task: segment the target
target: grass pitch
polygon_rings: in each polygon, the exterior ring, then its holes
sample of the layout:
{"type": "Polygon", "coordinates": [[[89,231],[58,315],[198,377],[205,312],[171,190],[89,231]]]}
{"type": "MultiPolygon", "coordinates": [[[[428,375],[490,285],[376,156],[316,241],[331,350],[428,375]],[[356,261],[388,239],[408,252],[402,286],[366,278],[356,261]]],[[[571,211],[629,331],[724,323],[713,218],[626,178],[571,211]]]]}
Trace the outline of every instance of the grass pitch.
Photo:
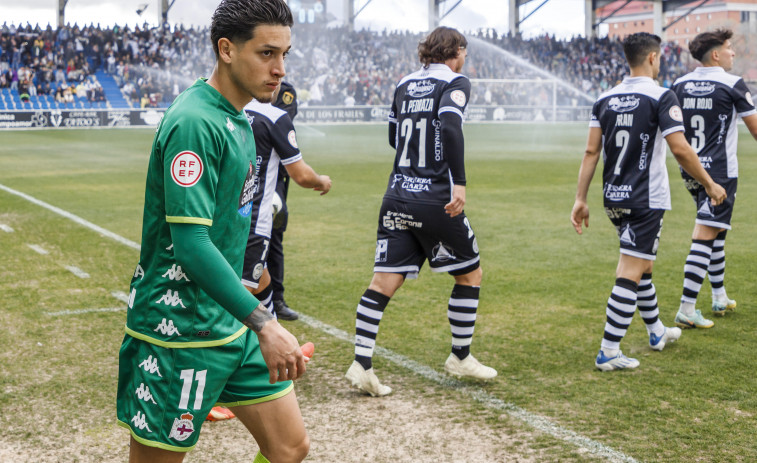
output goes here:
{"type": "MultiPolygon", "coordinates": [[[[484,275],[479,316],[472,350],[479,359],[500,371],[497,379],[481,387],[492,396],[552,420],[556,424],[641,461],[756,461],[757,449],[753,436],[757,423],[757,387],[751,363],[757,325],[753,302],[757,296],[755,233],[757,226],[757,144],[743,131],[739,144],[740,182],[737,206],[726,244],[726,287],[739,304],[736,313],[717,319],[712,330],[688,331],[662,352],[651,351],[641,318],[637,316],[621,346],[625,353],[642,361],[638,370],[602,373],[592,367],[604,326],[604,307],[614,281],[618,239],[601,206],[601,173],[596,174],[589,196],[592,215],[584,236],[577,236],[568,221],[587,131],[585,125],[477,125],[465,126],[468,186],[466,210],[478,238],[484,275]]],[[[0,457],[16,449],[43,449],[40,454],[66,461],[90,461],[88,455],[124,454],[125,431],[115,429],[115,392],[118,347],[123,335],[124,312],[92,312],[66,316],[49,315],[56,312],[123,307],[112,293],[127,290],[138,252],[16,196],[0,191],[0,223],[15,231],[0,231],[0,457]],[[73,436],[84,443],[79,455],[55,455],[55,447],[73,436]],[[82,280],[65,267],[76,266],[91,276],[82,280]],[[40,246],[47,254],[36,253],[29,245],[40,246]]],[[[285,235],[287,300],[297,311],[352,334],[357,301],[371,278],[378,210],[394,158],[383,126],[334,126],[301,127],[299,143],[307,162],[333,179],[333,189],[326,197],[293,186],[290,191],[290,227],[285,235]]],[[[153,132],[149,130],[3,132],[0,148],[0,183],[70,212],[130,240],[139,242],[145,173],[153,132]]],[[[424,269],[417,281],[408,281],[392,300],[382,321],[378,344],[439,372],[449,351],[450,334],[445,310],[453,280],[424,269]]],[[[677,308],[695,210],[672,159],[668,159],[674,208],[666,214],[654,276],[663,324],[671,326],[677,308]]],[[[474,412],[487,408],[445,388],[430,394],[428,381],[378,357],[377,374],[397,390],[417,390],[423,400],[452,400],[474,412]]],[[[320,368],[327,368],[336,389],[352,357],[352,346],[296,322],[285,325],[302,338],[315,339],[320,368]]],[[[529,440],[528,446],[546,448],[536,461],[585,461],[592,455],[547,435],[529,440]]],[[[304,382],[299,391],[303,405],[322,402],[323,387],[304,382]]],[[[496,428],[518,426],[492,413],[483,421],[496,428]]],[[[709,285],[705,282],[699,304],[704,313],[709,313],[709,285]]],[[[453,417],[478,427],[477,412],[453,417]]],[[[438,455],[437,461],[451,461],[452,456],[438,455]]]]}

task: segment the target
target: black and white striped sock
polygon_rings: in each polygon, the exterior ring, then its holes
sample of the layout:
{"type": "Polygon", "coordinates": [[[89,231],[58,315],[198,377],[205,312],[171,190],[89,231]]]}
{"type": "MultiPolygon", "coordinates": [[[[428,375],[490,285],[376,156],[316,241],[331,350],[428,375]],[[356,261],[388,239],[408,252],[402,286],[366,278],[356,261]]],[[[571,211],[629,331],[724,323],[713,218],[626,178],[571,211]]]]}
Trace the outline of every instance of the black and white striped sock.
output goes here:
{"type": "Polygon", "coordinates": [[[356,324],[355,351],[355,360],[362,365],[365,370],[372,368],[372,358],[374,350],[380,322],[384,311],[390,299],[391,298],[375,291],[367,289],[364,293],[357,307],[356,324]]]}
{"type": "Polygon", "coordinates": [[[725,295],[726,292],[724,286],[725,262],[725,256],[724,247],[727,230],[723,230],[718,234],[713,243],[711,258],[710,263],[707,270],[712,289],[713,298],[720,295],[725,295]]]}
{"type": "Polygon", "coordinates": [[[617,278],[608,301],[606,309],[606,322],[601,347],[606,356],[613,357],[619,349],[620,342],[624,337],[631,322],[636,309],[638,285],[634,281],[623,278],[617,278]]]}
{"type": "Polygon", "coordinates": [[[705,277],[707,273],[707,269],[710,264],[713,245],[714,240],[692,240],[690,251],[687,257],[684,268],[684,279],[680,310],[687,315],[694,315],[696,301],[705,277]]]}
{"type": "Polygon", "coordinates": [[[456,284],[453,288],[448,305],[448,319],[450,324],[452,336],[452,352],[461,360],[467,357],[470,353],[470,347],[475,326],[476,315],[479,299],[480,287],[474,286],[465,286],[456,284]]]}
{"type": "Polygon", "coordinates": [[[665,327],[659,319],[659,310],[655,287],[652,281],[652,274],[642,274],[641,280],[638,286],[637,299],[637,306],[649,334],[653,333],[658,336],[664,335],[665,327]]]}

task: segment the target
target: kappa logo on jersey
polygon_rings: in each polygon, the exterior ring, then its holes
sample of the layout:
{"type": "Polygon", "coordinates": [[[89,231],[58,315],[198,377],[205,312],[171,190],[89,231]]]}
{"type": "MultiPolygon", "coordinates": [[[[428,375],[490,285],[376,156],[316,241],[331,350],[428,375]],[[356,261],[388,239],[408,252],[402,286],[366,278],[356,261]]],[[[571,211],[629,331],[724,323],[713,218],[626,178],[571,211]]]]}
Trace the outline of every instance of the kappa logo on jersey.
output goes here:
{"type": "Polygon", "coordinates": [[[714,214],[712,206],[709,198],[704,199],[697,212],[699,216],[710,218],[714,218],[714,214]]]}
{"type": "Polygon", "coordinates": [[[172,438],[178,441],[183,441],[190,437],[194,431],[193,415],[189,413],[181,414],[180,420],[179,418],[175,418],[172,428],[169,435],[169,438],[172,438]]]}
{"type": "Polygon", "coordinates": [[[296,138],[296,134],[294,130],[291,130],[288,134],[287,138],[291,146],[292,146],[297,149],[298,147],[297,141],[296,138]]]}
{"type": "Polygon", "coordinates": [[[630,224],[627,224],[621,231],[619,235],[621,245],[622,244],[629,245],[634,247],[636,246],[635,241],[636,236],[633,230],[631,229],[630,224]]]}
{"type": "Polygon", "coordinates": [[[240,196],[238,204],[238,213],[244,217],[248,217],[251,213],[252,209],[252,201],[256,188],[256,180],[255,169],[253,168],[252,161],[250,161],[247,175],[240,196]]]}
{"type": "Polygon", "coordinates": [[[677,106],[672,106],[669,111],[670,118],[678,122],[683,122],[683,115],[682,111],[680,107],[676,105],[677,106]]]}
{"type": "Polygon", "coordinates": [[[195,185],[201,177],[204,169],[200,157],[195,153],[191,151],[185,151],[176,155],[173,160],[171,166],[171,172],[174,182],[180,186],[185,187],[190,187],[195,185]]]}
{"type": "Polygon", "coordinates": [[[179,291],[171,291],[169,288],[166,293],[167,294],[162,295],[160,299],[155,303],[159,304],[162,303],[169,306],[174,307],[181,306],[182,308],[186,308],[183,303],[179,295],[179,291]]]}
{"type": "Polygon", "coordinates": [[[174,325],[172,320],[167,321],[164,317],[160,323],[153,332],[161,331],[161,334],[170,336],[175,335],[182,336],[178,329],[174,325]]]}
{"type": "Polygon", "coordinates": [[[454,90],[450,95],[450,97],[454,103],[461,107],[465,106],[467,99],[465,93],[461,90],[454,90]]]}
{"type": "Polygon", "coordinates": [[[683,90],[690,95],[695,96],[704,96],[713,93],[717,87],[713,83],[707,82],[701,81],[703,82],[687,82],[684,86],[683,90]]]}
{"type": "Polygon", "coordinates": [[[147,359],[143,360],[138,366],[138,368],[143,368],[147,372],[153,374],[157,373],[158,377],[162,377],[157,362],[157,358],[153,358],[150,354],[147,359]]]}
{"type": "Polygon", "coordinates": [[[388,244],[388,239],[382,239],[377,241],[375,256],[375,262],[377,263],[382,262],[386,262],[387,258],[388,244]]]}
{"type": "Polygon", "coordinates": [[[444,262],[446,261],[455,260],[456,258],[452,250],[448,248],[441,242],[433,248],[432,253],[432,262],[444,262]]]}
{"type": "Polygon", "coordinates": [[[608,104],[608,108],[616,112],[625,112],[633,110],[637,108],[640,103],[640,99],[632,95],[624,95],[626,96],[614,97],[611,98],[608,104]]]}
{"type": "Polygon", "coordinates": [[[145,383],[140,383],[140,386],[136,389],[135,393],[138,399],[146,402],[150,400],[153,404],[157,404],[155,400],[148,387],[143,384],[145,383]]]}
{"type": "Polygon", "coordinates": [[[417,98],[425,96],[430,94],[434,91],[436,84],[429,80],[424,80],[420,81],[414,81],[410,83],[407,88],[407,93],[410,97],[417,98]]]}
{"type": "Polygon", "coordinates": [[[182,279],[188,282],[190,281],[179,265],[173,264],[171,268],[166,271],[162,276],[163,278],[167,278],[170,280],[178,281],[182,279]]]}
{"type": "Polygon", "coordinates": [[[250,125],[252,126],[254,122],[254,114],[253,114],[249,112],[245,112],[247,119],[250,125]]]}
{"type": "Polygon", "coordinates": [[[152,433],[152,431],[147,424],[145,415],[138,411],[137,410],[137,414],[130,420],[138,429],[142,430],[147,429],[148,432],[152,433]]]}
{"type": "Polygon", "coordinates": [[[226,128],[231,132],[233,132],[236,128],[229,118],[227,116],[226,121],[226,128]]]}

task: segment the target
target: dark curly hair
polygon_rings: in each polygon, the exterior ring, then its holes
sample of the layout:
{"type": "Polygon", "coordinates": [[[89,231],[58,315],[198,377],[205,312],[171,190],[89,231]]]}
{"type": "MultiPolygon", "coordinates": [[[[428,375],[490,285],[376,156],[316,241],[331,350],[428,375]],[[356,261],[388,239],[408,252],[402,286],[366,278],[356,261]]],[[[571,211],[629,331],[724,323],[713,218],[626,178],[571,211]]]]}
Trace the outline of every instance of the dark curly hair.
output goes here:
{"type": "Polygon", "coordinates": [[[467,48],[467,41],[463,35],[455,29],[442,26],[433,30],[418,46],[418,54],[420,62],[426,67],[433,63],[443,63],[448,60],[456,58],[461,48],[467,48]]]}
{"type": "Polygon", "coordinates": [[[235,43],[242,43],[250,40],[253,36],[255,28],[259,25],[279,25],[291,27],[293,23],[293,17],[291,11],[284,0],[222,0],[216,9],[212,17],[210,34],[214,53],[218,58],[218,42],[220,38],[225,38],[235,43]]]}
{"type": "Polygon", "coordinates": [[[733,32],[728,29],[717,29],[717,30],[698,34],[689,44],[689,50],[695,59],[701,62],[711,50],[722,45],[733,36],[733,32]]]}

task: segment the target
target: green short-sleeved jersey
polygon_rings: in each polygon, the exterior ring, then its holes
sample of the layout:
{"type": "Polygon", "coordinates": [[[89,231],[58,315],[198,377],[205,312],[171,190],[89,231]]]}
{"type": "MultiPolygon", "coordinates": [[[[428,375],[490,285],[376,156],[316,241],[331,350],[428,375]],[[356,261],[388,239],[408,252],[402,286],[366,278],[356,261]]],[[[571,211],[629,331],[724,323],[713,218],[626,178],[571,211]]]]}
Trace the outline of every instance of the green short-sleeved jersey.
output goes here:
{"type": "Polygon", "coordinates": [[[126,329],[129,335],[156,344],[173,347],[199,347],[225,344],[242,334],[247,328],[192,281],[175,261],[169,223],[182,223],[208,225],[210,239],[237,274],[241,276],[244,252],[249,232],[254,168],[255,145],[250,125],[244,113],[235,109],[230,102],[201,78],[180,95],[166,112],[159,126],[153,143],[147,175],[140,260],[131,283],[126,329]]]}

